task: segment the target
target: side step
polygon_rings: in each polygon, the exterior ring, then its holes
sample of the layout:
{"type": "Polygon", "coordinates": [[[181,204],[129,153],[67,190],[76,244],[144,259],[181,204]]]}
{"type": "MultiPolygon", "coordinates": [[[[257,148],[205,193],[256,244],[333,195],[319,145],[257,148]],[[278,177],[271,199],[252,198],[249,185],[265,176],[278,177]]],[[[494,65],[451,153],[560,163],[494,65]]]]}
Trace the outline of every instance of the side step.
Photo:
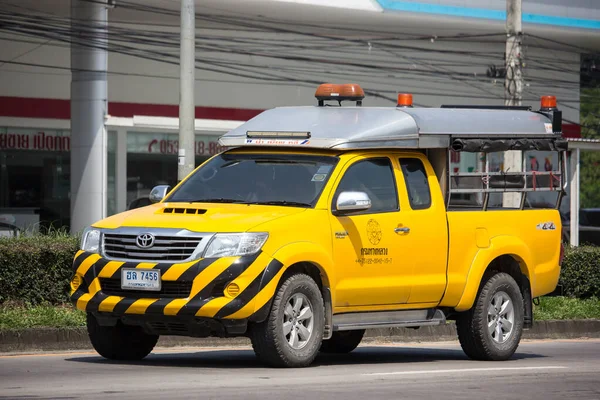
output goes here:
{"type": "Polygon", "coordinates": [[[446,324],[446,319],[445,314],[439,309],[424,309],[422,310],[406,310],[373,312],[368,312],[346,313],[333,315],[333,331],[339,331],[380,328],[401,327],[415,327],[446,324]]]}

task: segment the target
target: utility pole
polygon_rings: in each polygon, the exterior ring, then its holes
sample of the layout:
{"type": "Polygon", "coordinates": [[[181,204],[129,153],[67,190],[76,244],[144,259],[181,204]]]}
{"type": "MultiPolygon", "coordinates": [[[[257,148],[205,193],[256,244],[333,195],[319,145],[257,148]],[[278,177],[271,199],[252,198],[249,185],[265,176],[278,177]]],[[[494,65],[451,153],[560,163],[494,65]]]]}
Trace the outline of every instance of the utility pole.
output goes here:
{"type": "Polygon", "coordinates": [[[507,8],[506,31],[507,35],[506,50],[506,67],[505,90],[505,106],[520,106],[522,99],[523,80],[522,69],[522,10],[521,6],[522,0],[507,0],[507,8]]]}
{"type": "Polygon", "coordinates": [[[192,172],[195,166],[195,150],[194,146],[195,138],[195,131],[194,127],[195,117],[195,102],[194,98],[195,80],[195,9],[194,0],[181,0],[180,53],[180,86],[179,119],[178,181],[183,180],[188,174],[192,172]]]}
{"type": "Polygon", "coordinates": [[[71,0],[71,29],[72,33],[71,52],[71,160],[70,170],[71,174],[71,232],[76,233],[106,216],[106,167],[107,163],[105,118],[107,113],[108,17],[107,3],[98,1],[71,0]],[[93,42],[94,46],[85,45],[93,42]]]}
{"type": "MultiPolygon", "coordinates": [[[[505,94],[505,106],[520,106],[522,99],[523,80],[522,69],[522,0],[507,0],[506,30],[507,36],[505,59],[506,63],[505,94]]],[[[522,151],[507,151],[504,155],[504,170],[510,172],[518,172],[522,170],[522,151]]],[[[520,208],[521,198],[521,194],[517,193],[503,193],[503,206],[509,208],[520,208]]]]}

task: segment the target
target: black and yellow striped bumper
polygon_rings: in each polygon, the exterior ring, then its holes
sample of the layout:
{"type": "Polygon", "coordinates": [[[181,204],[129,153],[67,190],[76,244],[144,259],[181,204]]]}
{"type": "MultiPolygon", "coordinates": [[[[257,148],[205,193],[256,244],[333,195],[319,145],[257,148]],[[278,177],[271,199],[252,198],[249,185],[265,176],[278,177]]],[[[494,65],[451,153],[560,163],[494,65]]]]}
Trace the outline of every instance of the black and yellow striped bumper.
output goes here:
{"type": "Polygon", "coordinates": [[[137,315],[200,317],[222,319],[249,319],[259,310],[264,310],[270,303],[283,270],[282,263],[262,252],[250,256],[195,260],[187,263],[157,263],[112,261],[104,259],[100,255],[79,251],[75,257],[73,267],[75,272],[71,284],[71,299],[78,309],[89,312],[110,314],[114,316],[137,315]],[[108,289],[108,281],[120,282],[121,268],[160,269],[163,287],[168,285],[188,288],[190,294],[177,296],[148,292],[141,293],[117,289],[117,294],[108,289]],[[237,294],[233,293],[223,294],[224,285],[234,282],[239,288],[237,294]]]}

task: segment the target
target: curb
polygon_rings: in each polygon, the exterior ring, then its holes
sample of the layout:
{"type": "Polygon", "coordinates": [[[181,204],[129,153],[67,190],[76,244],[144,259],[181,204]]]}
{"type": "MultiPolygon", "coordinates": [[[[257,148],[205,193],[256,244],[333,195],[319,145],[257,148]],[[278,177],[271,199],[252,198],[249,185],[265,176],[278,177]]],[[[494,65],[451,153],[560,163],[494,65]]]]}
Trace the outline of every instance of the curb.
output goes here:
{"type": "MultiPolygon", "coordinates": [[[[23,352],[44,351],[87,350],[92,349],[85,327],[79,328],[36,328],[21,330],[8,330],[0,331],[0,352],[23,352]]],[[[424,326],[419,329],[393,328],[368,330],[363,342],[403,343],[419,342],[456,341],[456,329],[454,323],[438,326],[424,326]]],[[[590,319],[588,320],[564,320],[542,321],[535,322],[532,329],[524,331],[523,339],[559,339],[600,338],[600,319],[590,319]]],[[[174,336],[161,336],[156,346],[163,347],[175,347],[179,346],[200,347],[213,347],[250,346],[250,341],[246,338],[193,338],[174,336]]]]}

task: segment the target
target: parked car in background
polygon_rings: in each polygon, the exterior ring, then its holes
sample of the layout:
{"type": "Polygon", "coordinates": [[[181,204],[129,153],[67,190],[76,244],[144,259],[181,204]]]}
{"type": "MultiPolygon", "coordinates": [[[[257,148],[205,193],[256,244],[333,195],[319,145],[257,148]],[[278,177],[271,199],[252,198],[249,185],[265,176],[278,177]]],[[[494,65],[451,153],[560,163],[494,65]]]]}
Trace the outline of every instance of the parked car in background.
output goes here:
{"type": "MultiPolygon", "coordinates": [[[[580,209],[579,214],[579,244],[590,244],[600,246],[600,208],[589,208],[585,209],[580,209]]],[[[563,212],[561,215],[563,226],[563,241],[568,243],[570,240],[570,212],[563,212]]]]}
{"type": "Polygon", "coordinates": [[[0,222],[0,238],[9,237],[18,237],[20,234],[20,229],[16,226],[8,223],[0,222]]]}

